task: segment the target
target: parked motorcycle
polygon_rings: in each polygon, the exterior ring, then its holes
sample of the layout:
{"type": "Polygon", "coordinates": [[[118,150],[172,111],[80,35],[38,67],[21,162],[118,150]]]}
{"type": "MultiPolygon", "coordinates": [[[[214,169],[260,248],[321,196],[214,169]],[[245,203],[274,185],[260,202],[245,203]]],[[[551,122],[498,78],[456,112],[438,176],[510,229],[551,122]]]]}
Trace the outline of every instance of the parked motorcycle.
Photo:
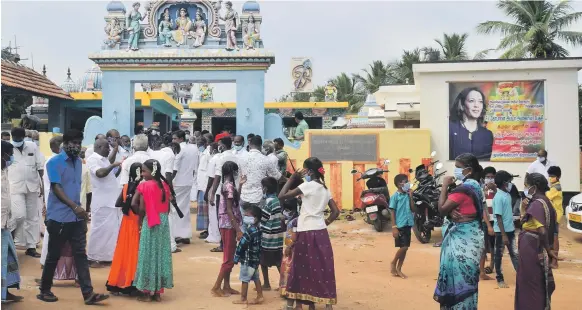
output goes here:
{"type": "MultiPolygon", "coordinates": [[[[432,233],[435,227],[442,227],[444,218],[440,214],[438,210],[438,202],[440,194],[440,189],[442,185],[439,178],[444,175],[447,171],[439,172],[444,165],[437,160],[430,163],[428,167],[421,165],[415,168],[415,181],[413,193],[413,199],[416,206],[416,212],[414,212],[414,224],[412,228],[416,238],[422,243],[429,243],[432,233]],[[434,175],[430,175],[429,168],[434,166],[434,175]]],[[[431,157],[435,156],[437,152],[432,152],[431,157]]]]}
{"type": "MultiPolygon", "coordinates": [[[[388,222],[390,218],[390,213],[388,209],[390,196],[386,181],[381,177],[383,173],[389,172],[390,171],[379,168],[371,168],[362,173],[354,169],[350,172],[354,175],[360,174],[360,177],[355,181],[366,180],[366,185],[368,189],[363,191],[360,197],[362,204],[360,209],[365,216],[364,219],[368,224],[372,224],[378,233],[383,230],[384,224],[388,222]]],[[[390,161],[386,159],[384,166],[388,165],[390,161]]]]}

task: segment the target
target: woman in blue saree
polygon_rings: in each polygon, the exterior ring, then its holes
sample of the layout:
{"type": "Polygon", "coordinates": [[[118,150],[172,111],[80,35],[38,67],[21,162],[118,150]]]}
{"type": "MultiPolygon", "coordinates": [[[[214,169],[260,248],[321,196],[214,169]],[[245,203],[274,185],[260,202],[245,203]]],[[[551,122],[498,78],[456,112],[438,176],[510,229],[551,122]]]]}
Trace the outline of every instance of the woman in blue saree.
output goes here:
{"type": "Polygon", "coordinates": [[[459,155],[455,161],[455,170],[454,177],[449,176],[444,179],[439,200],[439,211],[448,217],[450,223],[446,226],[441,247],[439,274],[433,299],[439,303],[441,310],[477,310],[478,296],[478,285],[480,273],[479,263],[484,247],[484,233],[482,227],[482,222],[484,214],[483,205],[483,193],[478,182],[482,169],[474,155],[468,153],[459,155]],[[463,182],[449,193],[448,189],[450,185],[454,183],[455,179],[463,182]]]}

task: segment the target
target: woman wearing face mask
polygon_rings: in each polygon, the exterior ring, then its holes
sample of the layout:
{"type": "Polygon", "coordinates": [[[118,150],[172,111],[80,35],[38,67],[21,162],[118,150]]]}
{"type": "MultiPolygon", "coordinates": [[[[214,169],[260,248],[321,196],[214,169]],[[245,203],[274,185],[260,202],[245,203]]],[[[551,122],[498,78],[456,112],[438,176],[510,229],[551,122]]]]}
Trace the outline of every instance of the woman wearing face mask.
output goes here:
{"type": "Polygon", "coordinates": [[[480,260],[482,256],[484,247],[484,234],[482,224],[483,220],[488,221],[483,204],[483,192],[478,181],[481,175],[482,168],[473,154],[463,154],[456,157],[454,177],[450,176],[444,178],[438,206],[440,214],[447,216],[450,222],[444,229],[444,236],[441,247],[439,274],[433,298],[440,304],[440,309],[477,309],[478,301],[478,286],[480,271],[480,260]],[[456,179],[463,182],[449,194],[448,189],[456,179]]]}
{"type": "Polygon", "coordinates": [[[545,194],[549,189],[548,182],[544,175],[538,173],[526,174],[524,185],[524,195],[526,199],[522,200],[521,213],[522,230],[519,235],[518,245],[519,261],[517,272],[515,303],[515,310],[539,310],[550,309],[551,296],[555,288],[555,284],[552,271],[550,267],[551,261],[557,261],[557,257],[552,250],[553,238],[555,230],[556,213],[545,194]]]}
{"type": "MultiPolygon", "coordinates": [[[[493,199],[497,191],[497,188],[495,184],[495,177],[497,172],[495,168],[491,166],[483,168],[483,173],[482,186],[484,194],[488,216],[489,226],[493,227],[494,223],[493,206],[493,199]]],[[[495,237],[488,234],[485,237],[485,253],[481,259],[480,266],[481,280],[489,280],[492,278],[486,274],[493,274],[494,266],[495,237]],[[487,253],[490,254],[489,266],[485,267],[487,253]]]]}
{"type": "Polygon", "coordinates": [[[301,171],[295,173],[287,182],[279,194],[279,199],[283,201],[300,196],[302,197],[302,206],[297,222],[297,232],[293,241],[287,245],[286,252],[292,251],[293,258],[286,287],[287,309],[292,309],[293,303],[297,302],[295,309],[302,309],[302,304],[308,304],[310,309],[315,309],[315,302],[326,304],[326,309],[332,309],[333,305],[337,303],[337,299],[333,253],[327,228],[339,215],[339,210],[329,191],[325,185],[324,177],[325,171],[321,161],[314,156],[305,160],[301,171]],[[305,178],[305,182],[294,189],[290,190],[293,184],[302,178],[305,178]],[[324,212],[328,205],[331,211],[330,215],[326,220],[324,212]]]}

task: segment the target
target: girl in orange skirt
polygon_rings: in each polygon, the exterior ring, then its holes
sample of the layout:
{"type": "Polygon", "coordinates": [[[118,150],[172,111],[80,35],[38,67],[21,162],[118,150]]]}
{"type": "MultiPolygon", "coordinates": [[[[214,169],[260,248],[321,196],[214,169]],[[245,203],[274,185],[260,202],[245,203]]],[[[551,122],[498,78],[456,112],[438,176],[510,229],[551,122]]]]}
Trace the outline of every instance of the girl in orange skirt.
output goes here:
{"type": "Polygon", "coordinates": [[[117,207],[121,207],[124,215],[122,221],[108,279],[106,284],[107,290],[111,292],[115,295],[123,294],[130,295],[134,295],[137,291],[133,283],[137,267],[140,236],[139,231],[139,219],[138,210],[133,210],[131,206],[132,199],[141,180],[141,163],[133,163],[130,168],[129,182],[125,185],[116,204],[117,207]]]}

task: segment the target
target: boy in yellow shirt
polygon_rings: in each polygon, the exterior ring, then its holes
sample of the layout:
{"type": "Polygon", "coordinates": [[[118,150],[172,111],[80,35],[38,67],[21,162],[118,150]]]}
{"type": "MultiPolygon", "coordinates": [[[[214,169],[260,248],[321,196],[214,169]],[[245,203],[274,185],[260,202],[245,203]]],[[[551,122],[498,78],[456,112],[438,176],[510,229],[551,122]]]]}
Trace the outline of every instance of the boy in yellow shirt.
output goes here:
{"type": "MultiPolygon", "coordinates": [[[[559,224],[561,220],[564,213],[563,204],[563,194],[560,182],[561,174],[561,169],[557,166],[551,166],[548,170],[549,179],[550,183],[550,190],[546,192],[546,195],[551,202],[556,212],[556,218],[557,222],[554,237],[554,244],[553,248],[557,257],[559,250],[559,242],[558,238],[559,224]]],[[[553,267],[553,268],[557,268],[557,261],[553,267]]]]}

